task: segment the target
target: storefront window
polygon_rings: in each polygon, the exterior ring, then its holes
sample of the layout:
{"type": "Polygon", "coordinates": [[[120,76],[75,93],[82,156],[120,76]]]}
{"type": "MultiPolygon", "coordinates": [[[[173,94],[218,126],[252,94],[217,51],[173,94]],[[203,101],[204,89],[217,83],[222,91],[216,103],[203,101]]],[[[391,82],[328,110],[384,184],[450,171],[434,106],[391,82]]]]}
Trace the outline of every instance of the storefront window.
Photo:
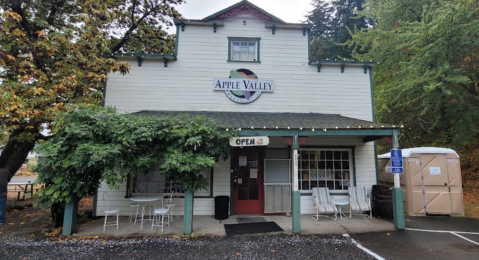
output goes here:
{"type": "MultiPolygon", "coordinates": [[[[145,174],[141,173],[137,174],[132,178],[132,182],[131,189],[132,193],[167,193],[172,190],[179,193],[185,193],[180,183],[174,180],[165,178],[158,169],[154,169],[149,172],[145,174]]],[[[200,173],[207,179],[208,185],[205,189],[195,191],[195,195],[209,195],[210,192],[211,172],[210,170],[205,170],[200,173]]]]}
{"type": "Polygon", "coordinates": [[[300,190],[311,190],[315,187],[327,187],[331,190],[347,190],[351,184],[352,172],[351,149],[300,149],[299,154],[298,177],[300,190]]]}

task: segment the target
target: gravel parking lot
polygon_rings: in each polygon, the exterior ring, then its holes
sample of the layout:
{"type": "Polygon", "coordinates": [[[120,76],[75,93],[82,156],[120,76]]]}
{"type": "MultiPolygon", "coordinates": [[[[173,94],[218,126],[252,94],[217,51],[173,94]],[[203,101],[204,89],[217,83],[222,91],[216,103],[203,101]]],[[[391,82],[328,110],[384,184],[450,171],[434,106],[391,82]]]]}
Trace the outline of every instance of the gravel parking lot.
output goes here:
{"type": "Polygon", "coordinates": [[[210,237],[206,236],[194,237],[151,237],[117,238],[72,239],[53,241],[48,239],[37,241],[5,235],[1,236],[2,244],[2,249],[0,253],[0,259],[163,259],[167,258],[190,259],[375,259],[359,249],[347,238],[342,236],[273,234],[275,235],[245,235],[226,237],[210,237]]]}

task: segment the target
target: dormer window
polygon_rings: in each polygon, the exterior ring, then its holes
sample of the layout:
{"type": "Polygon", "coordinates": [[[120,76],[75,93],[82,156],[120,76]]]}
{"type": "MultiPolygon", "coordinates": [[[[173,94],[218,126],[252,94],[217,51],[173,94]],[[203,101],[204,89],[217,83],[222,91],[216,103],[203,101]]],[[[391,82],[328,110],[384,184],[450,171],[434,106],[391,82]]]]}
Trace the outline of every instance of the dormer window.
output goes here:
{"type": "Polygon", "coordinates": [[[235,62],[260,62],[260,54],[259,50],[260,46],[260,38],[242,37],[228,37],[229,44],[228,45],[229,47],[228,56],[229,54],[228,61],[235,62]]]}

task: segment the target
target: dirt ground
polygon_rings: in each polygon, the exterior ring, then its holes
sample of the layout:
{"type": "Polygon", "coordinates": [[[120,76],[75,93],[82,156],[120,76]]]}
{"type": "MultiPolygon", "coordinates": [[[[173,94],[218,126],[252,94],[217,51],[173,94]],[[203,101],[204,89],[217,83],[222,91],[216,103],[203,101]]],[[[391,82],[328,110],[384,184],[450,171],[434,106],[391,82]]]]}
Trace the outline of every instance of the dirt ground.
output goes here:
{"type": "MultiPolygon", "coordinates": [[[[50,209],[43,210],[35,205],[36,198],[27,198],[24,200],[16,201],[16,194],[11,193],[8,197],[7,208],[14,207],[6,212],[7,223],[0,226],[0,235],[5,234],[14,235],[35,240],[39,240],[47,238],[53,240],[56,238],[61,238],[62,228],[55,228],[51,225],[52,221],[50,209]]],[[[78,224],[83,225],[93,220],[93,219],[87,217],[89,211],[90,213],[92,209],[93,197],[80,199],[78,212],[79,214],[78,224]]]]}
{"type": "Polygon", "coordinates": [[[464,206],[465,212],[465,216],[470,218],[479,219],[479,188],[468,187],[466,186],[467,187],[463,190],[464,206]]]}

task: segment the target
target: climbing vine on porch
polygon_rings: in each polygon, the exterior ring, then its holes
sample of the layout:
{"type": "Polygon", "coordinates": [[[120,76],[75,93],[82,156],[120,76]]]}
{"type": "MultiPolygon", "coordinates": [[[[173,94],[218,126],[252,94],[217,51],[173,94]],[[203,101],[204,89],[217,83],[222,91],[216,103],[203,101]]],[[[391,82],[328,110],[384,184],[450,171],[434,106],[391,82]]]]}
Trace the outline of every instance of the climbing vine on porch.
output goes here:
{"type": "Polygon", "coordinates": [[[146,173],[157,164],[166,178],[174,179],[181,183],[184,190],[193,191],[207,187],[207,181],[200,171],[214,166],[216,161],[221,157],[225,160],[230,154],[229,138],[236,133],[219,130],[215,121],[201,116],[195,117],[182,116],[177,118],[165,117],[141,116],[129,114],[120,114],[113,108],[106,108],[94,106],[78,106],[69,113],[60,115],[54,126],[57,132],[49,141],[40,146],[40,150],[43,156],[36,170],[39,174],[38,181],[46,184],[45,189],[40,192],[39,201],[41,205],[46,206],[52,203],[69,202],[73,193],[80,198],[93,194],[103,180],[112,188],[118,188],[120,184],[125,182],[131,174],[146,173]]]}

